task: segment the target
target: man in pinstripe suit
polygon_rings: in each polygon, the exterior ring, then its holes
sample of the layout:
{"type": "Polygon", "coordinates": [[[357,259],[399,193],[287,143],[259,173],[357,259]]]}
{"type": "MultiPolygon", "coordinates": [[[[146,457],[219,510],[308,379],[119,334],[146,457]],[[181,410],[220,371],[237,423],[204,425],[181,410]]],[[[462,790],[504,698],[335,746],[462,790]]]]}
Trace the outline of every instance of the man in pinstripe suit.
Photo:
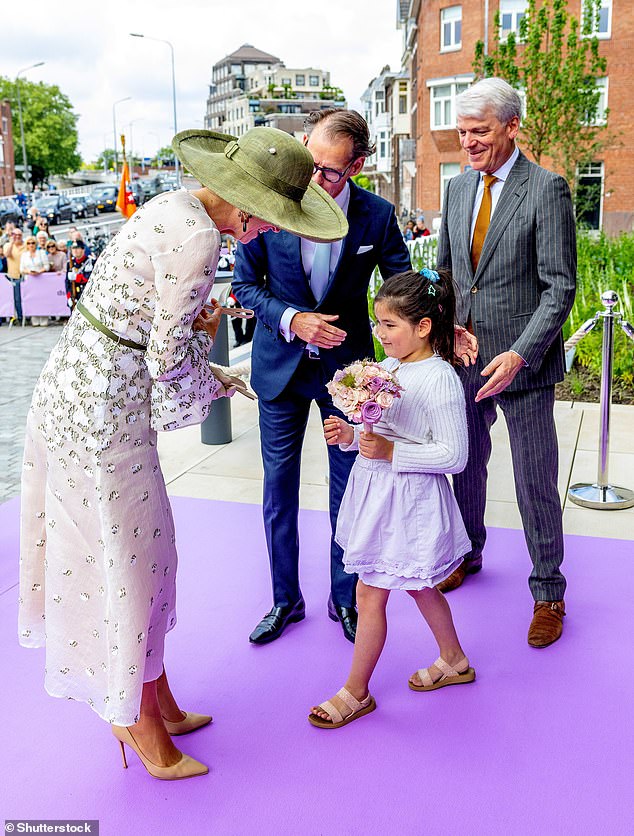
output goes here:
{"type": "Polygon", "coordinates": [[[452,270],[457,291],[457,319],[476,335],[480,344],[478,361],[459,370],[466,394],[469,431],[469,461],[464,472],[454,477],[454,490],[473,546],[461,567],[440,586],[442,592],[458,587],[468,575],[480,571],[486,534],[484,519],[488,460],[491,452],[490,431],[499,405],[505,416],[509,433],[517,498],[533,568],[528,582],[535,604],[527,641],[534,647],[544,647],[559,639],[563,628],[565,580],[560,570],[563,557],[562,512],[557,488],[558,450],[553,412],[555,383],[563,379],[564,360],[561,330],[574,301],[576,270],[575,222],[569,188],[563,178],[528,161],[515,145],[521,119],[521,101],[516,91],[501,79],[487,78],[477,83],[457,97],[457,128],[471,168],[449,182],[445,196],[437,265],[452,270]]]}

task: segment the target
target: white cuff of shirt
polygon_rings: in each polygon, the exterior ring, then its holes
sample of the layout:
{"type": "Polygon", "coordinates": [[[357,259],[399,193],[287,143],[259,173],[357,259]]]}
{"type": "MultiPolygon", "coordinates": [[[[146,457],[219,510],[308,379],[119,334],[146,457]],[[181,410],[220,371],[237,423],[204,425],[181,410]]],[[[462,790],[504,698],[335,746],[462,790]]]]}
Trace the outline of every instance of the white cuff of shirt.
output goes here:
{"type": "Polygon", "coordinates": [[[293,317],[300,312],[289,306],[282,315],[279,325],[279,330],[287,342],[289,343],[294,339],[295,335],[290,327],[293,317]]]}
{"type": "Polygon", "coordinates": [[[523,361],[524,367],[528,367],[528,364],[526,360],[516,351],[512,349],[510,349],[510,352],[515,354],[523,361]]]}

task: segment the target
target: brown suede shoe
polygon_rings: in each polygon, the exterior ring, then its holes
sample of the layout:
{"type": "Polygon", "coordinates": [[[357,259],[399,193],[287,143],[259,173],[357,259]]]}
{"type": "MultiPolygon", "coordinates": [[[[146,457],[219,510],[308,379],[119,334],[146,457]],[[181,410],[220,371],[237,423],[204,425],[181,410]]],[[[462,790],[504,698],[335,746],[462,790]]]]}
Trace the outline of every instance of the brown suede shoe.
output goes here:
{"type": "Polygon", "coordinates": [[[534,602],[534,612],[528,634],[528,645],[539,648],[549,646],[560,638],[563,628],[563,618],[566,614],[564,600],[555,602],[543,601],[534,602]]]}
{"type": "Polygon", "coordinates": [[[436,587],[440,592],[445,593],[454,590],[461,586],[466,576],[465,562],[463,562],[444,580],[439,583],[436,587]]]}
{"type": "Polygon", "coordinates": [[[470,574],[474,574],[480,571],[482,567],[482,563],[481,559],[469,563],[463,561],[454,572],[449,575],[445,580],[440,582],[436,587],[440,592],[445,593],[453,590],[461,586],[465,579],[466,575],[470,574]]]}

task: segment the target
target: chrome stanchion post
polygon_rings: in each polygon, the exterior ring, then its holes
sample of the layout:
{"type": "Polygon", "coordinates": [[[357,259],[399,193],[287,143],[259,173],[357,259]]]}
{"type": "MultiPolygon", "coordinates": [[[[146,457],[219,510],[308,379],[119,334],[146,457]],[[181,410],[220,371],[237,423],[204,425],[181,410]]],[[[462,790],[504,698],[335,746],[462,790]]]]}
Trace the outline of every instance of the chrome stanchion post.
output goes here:
{"type": "Polygon", "coordinates": [[[629,323],[622,321],[620,313],[613,310],[618,302],[618,295],[613,291],[605,291],[600,298],[606,310],[597,315],[603,319],[602,363],[602,372],[600,402],[599,456],[597,482],[593,484],[579,483],[572,485],[568,494],[571,501],[581,506],[601,510],[617,510],[634,506],[634,492],[628,489],[610,485],[608,479],[609,451],[609,438],[611,411],[614,325],[616,319],[626,333],[630,337],[628,329],[633,330],[629,323]]]}

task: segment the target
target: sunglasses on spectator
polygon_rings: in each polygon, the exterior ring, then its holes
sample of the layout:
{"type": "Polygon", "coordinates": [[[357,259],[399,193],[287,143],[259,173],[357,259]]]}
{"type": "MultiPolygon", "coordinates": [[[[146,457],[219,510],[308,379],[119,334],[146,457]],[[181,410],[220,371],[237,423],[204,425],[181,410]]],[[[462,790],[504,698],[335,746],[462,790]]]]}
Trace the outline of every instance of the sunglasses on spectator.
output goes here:
{"type": "Polygon", "coordinates": [[[54,245],[47,245],[47,249],[57,249],[57,246],[53,244],[54,245]]]}

